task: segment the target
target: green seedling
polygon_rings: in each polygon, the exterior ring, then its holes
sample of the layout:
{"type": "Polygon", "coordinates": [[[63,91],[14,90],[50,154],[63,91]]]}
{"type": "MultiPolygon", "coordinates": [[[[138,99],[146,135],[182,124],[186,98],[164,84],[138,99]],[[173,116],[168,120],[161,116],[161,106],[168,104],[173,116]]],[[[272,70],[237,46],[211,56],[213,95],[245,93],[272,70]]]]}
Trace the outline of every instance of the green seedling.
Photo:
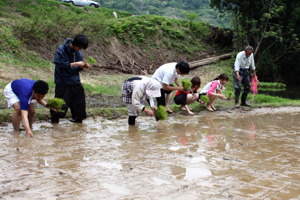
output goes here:
{"type": "Polygon", "coordinates": [[[228,98],[231,99],[234,97],[234,93],[231,91],[229,92],[228,93],[228,98]]]}
{"type": "Polygon", "coordinates": [[[86,62],[90,65],[94,64],[96,61],[91,55],[86,62]]]}
{"type": "Polygon", "coordinates": [[[159,106],[155,112],[155,116],[157,120],[166,120],[167,118],[167,113],[164,106],[159,106]]]}
{"type": "Polygon", "coordinates": [[[186,90],[190,90],[190,89],[192,85],[193,84],[189,81],[183,80],[180,82],[182,83],[182,87],[186,88],[184,89],[186,90]]]}
{"type": "Polygon", "coordinates": [[[54,99],[49,99],[47,105],[57,110],[61,110],[62,106],[65,105],[65,101],[63,99],[57,98],[52,98],[54,99]]]}
{"type": "Polygon", "coordinates": [[[208,103],[209,101],[209,97],[205,95],[201,95],[201,99],[204,103],[208,103]]]}

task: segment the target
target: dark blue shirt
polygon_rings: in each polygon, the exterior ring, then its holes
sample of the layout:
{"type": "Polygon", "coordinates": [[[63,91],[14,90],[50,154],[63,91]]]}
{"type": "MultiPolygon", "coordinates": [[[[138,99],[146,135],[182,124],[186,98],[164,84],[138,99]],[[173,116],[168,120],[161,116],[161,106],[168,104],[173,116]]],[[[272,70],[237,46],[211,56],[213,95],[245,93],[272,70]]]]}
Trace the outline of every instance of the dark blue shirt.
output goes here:
{"type": "Polygon", "coordinates": [[[14,80],[11,84],[12,89],[13,91],[18,97],[20,101],[20,104],[21,110],[28,110],[28,108],[33,98],[33,86],[36,81],[31,80],[27,79],[17,79],[19,80],[14,80]]]}
{"type": "Polygon", "coordinates": [[[66,86],[78,84],[80,83],[80,80],[79,71],[82,71],[83,69],[77,66],[70,68],[70,63],[81,61],[82,61],[83,56],[82,55],[82,51],[77,51],[77,53],[74,49],[70,48],[70,44],[72,41],[71,39],[67,39],[64,45],[59,46],[56,51],[54,60],[55,66],[55,72],[54,74],[55,84],[62,86],[66,86]]]}

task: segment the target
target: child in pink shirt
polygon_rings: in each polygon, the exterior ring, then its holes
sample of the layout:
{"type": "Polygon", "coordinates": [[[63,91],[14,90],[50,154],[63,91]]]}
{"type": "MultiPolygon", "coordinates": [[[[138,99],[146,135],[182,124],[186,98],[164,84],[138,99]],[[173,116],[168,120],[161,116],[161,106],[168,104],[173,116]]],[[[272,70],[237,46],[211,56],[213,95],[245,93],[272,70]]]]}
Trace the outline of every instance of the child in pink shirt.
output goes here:
{"type": "Polygon", "coordinates": [[[225,99],[229,99],[224,95],[222,94],[222,90],[226,88],[224,86],[228,81],[228,77],[225,73],[221,74],[217,77],[211,82],[210,82],[200,91],[200,95],[206,95],[209,97],[209,101],[206,106],[207,109],[212,112],[216,110],[216,109],[213,104],[218,98],[225,99]]]}

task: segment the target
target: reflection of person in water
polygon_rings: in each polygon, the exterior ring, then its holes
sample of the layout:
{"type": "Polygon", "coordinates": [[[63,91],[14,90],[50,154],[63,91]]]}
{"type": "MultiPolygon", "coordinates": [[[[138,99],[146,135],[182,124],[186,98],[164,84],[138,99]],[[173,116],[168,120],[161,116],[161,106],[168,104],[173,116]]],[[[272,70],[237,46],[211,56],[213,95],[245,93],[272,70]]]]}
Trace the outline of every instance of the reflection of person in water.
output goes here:
{"type": "Polygon", "coordinates": [[[196,142],[197,140],[196,138],[197,132],[193,125],[191,124],[181,124],[177,123],[173,125],[173,129],[175,136],[176,134],[177,139],[182,145],[186,146],[188,142],[189,141],[196,142]]]}
{"type": "Polygon", "coordinates": [[[206,123],[209,128],[207,130],[207,134],[205,135],[206,137],[209,141],[209,145],[213,146],[214,145],[222,145],[221,148],[223,148],[225,147],[225,143],[223,142],[219,142],[224,134],[220,131],[225,128],[227,127],[223,125],[216,125],[212,117],[208,117],[206,121],[206,123]]]}
{"type": "Polygon", "coordinates": [[[254,142],[255,140],[256,133],[255,132],[256,125],[254,124],[252,120],[251,119],[252,124],[250,128],[249,129],[249,140],[250,142],[254,142]]]}

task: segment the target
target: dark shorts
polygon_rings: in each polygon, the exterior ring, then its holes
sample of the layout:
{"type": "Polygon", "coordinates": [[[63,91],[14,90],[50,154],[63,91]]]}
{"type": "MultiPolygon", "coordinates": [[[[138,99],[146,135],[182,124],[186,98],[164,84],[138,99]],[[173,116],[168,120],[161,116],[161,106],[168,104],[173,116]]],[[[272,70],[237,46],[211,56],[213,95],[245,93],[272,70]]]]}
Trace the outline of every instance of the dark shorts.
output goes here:
{"type": "Polygon", "coordinates": [[[176,97],[175,95],[174,102],[178,105],[182,105],[186,103],[186,99],[187,95],[177,95],[176,97]]]}

